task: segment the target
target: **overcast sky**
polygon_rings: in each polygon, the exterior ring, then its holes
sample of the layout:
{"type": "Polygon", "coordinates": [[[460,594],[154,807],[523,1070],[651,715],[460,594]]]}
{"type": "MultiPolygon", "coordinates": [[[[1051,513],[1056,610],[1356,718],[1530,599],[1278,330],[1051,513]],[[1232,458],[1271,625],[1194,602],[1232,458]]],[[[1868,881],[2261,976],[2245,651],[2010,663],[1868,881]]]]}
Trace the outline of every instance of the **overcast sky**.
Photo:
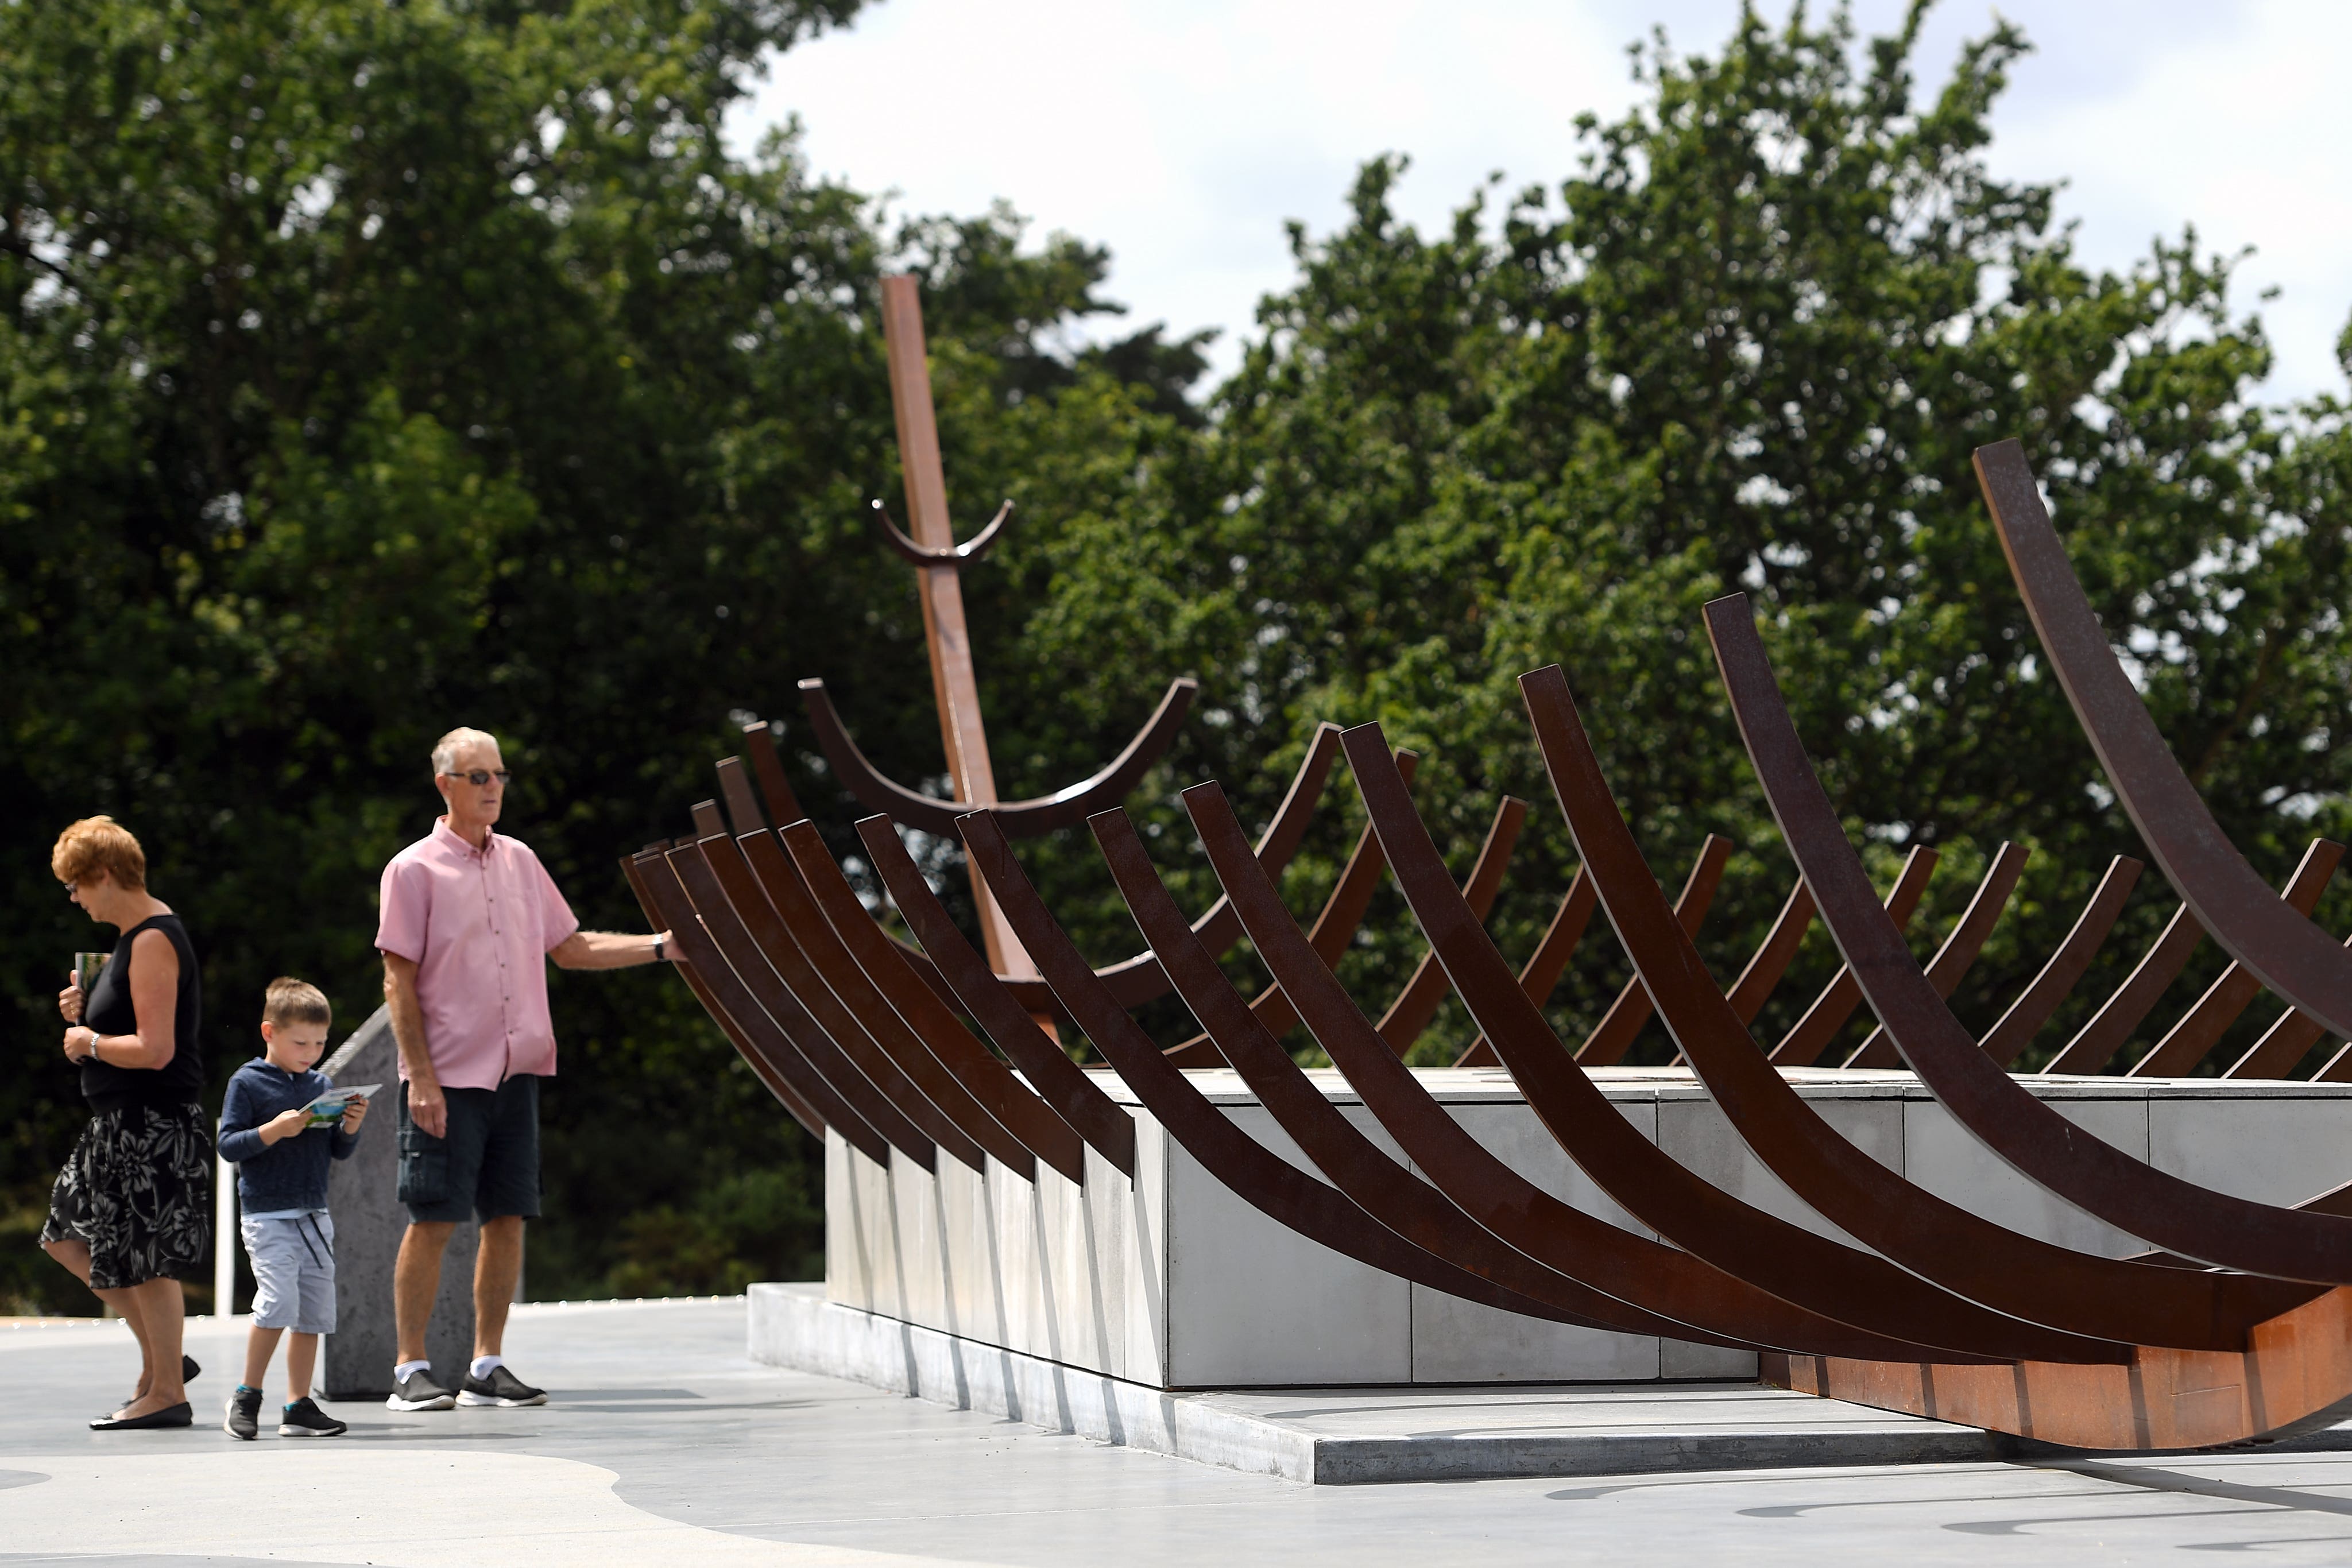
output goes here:
{"type": "MultiPolygon", "coordinates": [[[[856,25],[786,55],[731,127],[741,150],[796,113],[813,167],[871,193],[896,192],[901,211],[975,214],[1001,196],[1046,231],[1059,228],[1111,248],[1110,295],[1131,308],[1116,330],[1162,319],[1176,332],[1222,328],[1216,364],[1228,369],[1260,296],[1292,278],[1284,221],[1328,233],[1359,163],[1391,150],[1414,160],[1398,202],[1402,215],[1426,228],[1441,225],[1488,173],[1552,186],[1575,168],[1574,116],[1619,113],[1633,101],[1624,46],[1661,25],[1679,48],[1716,53],[1738,11],[1734,0],[879,0],[856,25]]],[[[2093,265],[2120,268],[2192,221],[2206,249],[2257,249],[2240,273],[2242,306],[2277,287],[2262,309],[2278,357],[2268,400],[2347,393],[2334,350],[2352,308],[2352,110],[2342,67],[2352,56],[2352,5],[2321,0],[2012,0],[2001,7],[2036,44],[1996,111],[1991,165],[2007,179],[2067,180],[2061,214],[2079,221],[2081,254],[2093,265]]],[[[1919,66],[1939,85],[1961,39],[1990,25],[1985,0],[1948,0],[1933,16],[1919,66]]],[[[1900,17],[1898,0],[1858,0],[1863,31],[1885,30],[1900,17]]]]}

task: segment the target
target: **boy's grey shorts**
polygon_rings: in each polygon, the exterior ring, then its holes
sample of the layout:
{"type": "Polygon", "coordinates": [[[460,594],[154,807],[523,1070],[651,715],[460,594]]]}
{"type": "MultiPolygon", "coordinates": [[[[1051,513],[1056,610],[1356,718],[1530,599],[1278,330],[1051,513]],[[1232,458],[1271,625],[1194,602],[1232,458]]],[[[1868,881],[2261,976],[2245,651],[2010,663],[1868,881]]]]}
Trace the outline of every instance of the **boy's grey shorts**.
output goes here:
{"type": "Polygon", "coordinates": [[[240,1228],[257,1285],[252,1305],[255,1326],[309,1333],[331,1333],[336,1325],[332,1218],[324,1213],[289,1218],[241,1218],[240,1228]]]}

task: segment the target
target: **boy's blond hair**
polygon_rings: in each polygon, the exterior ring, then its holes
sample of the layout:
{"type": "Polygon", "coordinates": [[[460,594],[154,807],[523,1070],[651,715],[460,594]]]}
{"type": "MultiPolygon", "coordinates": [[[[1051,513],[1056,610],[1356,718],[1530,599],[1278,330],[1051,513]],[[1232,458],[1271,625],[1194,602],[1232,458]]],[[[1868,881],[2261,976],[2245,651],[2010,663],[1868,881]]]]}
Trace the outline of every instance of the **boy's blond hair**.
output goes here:
{"type": "Polygon", "coordinates": [[[137,838],[108,815],[98,815],[75,821],[61,832],[52,851],[52,871],[59,881],[77,884],[102,872],[110,873],[117,886],[131,892],[144,891],[145,860],[137,838]]]}
{"type": "Polygon", "coordinates": [[[278,1029],[295,1024],[329,1025],[331,1021],[331,1009],[327,998],[316,986],[292,977],[280,977],[270,981],[266,993],[263,1020],[278,1029]]]}

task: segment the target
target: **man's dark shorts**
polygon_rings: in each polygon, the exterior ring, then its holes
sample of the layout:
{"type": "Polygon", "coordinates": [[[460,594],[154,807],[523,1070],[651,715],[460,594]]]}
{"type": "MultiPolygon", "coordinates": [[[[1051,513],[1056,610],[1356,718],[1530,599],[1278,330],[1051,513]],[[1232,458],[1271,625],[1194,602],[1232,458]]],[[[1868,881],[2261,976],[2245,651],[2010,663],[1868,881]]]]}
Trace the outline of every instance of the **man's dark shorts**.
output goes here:
{"type": "Polygon", "coordinates": [[[540,1214],[539,1075],[511,1075],[498,1089],[446,1088],[446,1136],[435,1138],[415,1124],[409,1112],[409,1084],[400,1085],[398,1195],[414,1223],[457,1222],[516,1216],[535,1219],[540,1214]]]}

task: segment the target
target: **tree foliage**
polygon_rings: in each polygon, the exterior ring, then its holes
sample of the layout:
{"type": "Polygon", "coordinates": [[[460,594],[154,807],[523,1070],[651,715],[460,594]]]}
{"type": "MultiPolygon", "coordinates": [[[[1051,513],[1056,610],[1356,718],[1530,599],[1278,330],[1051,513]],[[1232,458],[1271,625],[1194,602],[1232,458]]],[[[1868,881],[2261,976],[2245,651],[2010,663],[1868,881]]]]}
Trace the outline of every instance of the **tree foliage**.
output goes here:
{"type": "MultiPolygon", "coordinates": [[[[1475,194],[1447,233],[1421,235],[1390,210],[1399,159],[1367,165],[1339,233],[1293,235],[1298,281],[1264,303],[1242,370],[1213,395],[1210,430],[1056,542],[1057,576],[1025,646],[1086,704],[1119,702],[1138,664],[1216,671],[1194,768],[1268,788],[1268,732],[1298,747],[1314,720],[1383,720],[1391,739],[1429,754],[1415,790],[1465,867],[1501,791],[1540,801],[1497,925],[1508,951],[1528,951],[1574,860],[1531,747],[1514,683],[1529,667],[1565,664],[1619,795],[1661,875],[1674,881],[1709,831],[1740,846],[1706,945],[1721,975],[1734,975],[1794,878],[1730,727],[1697,612],[1716,594],[1749,592],[1808,744],[1852,829],[1888,878],[1904,845],[1934,844],[1946,857],[1919,935],[1938,938],[2002,838],[2035,852],[2019,905],[1959,1001],[1983,1029],[2063,932],[2111,856],[2137,849],[2036,649],[1972,479],[1970,450],[2012,435],[2024,442],[2097,608],[2138,663],[2158,718],[2240,844],[2281,874],[2313,833],[2344,831],[2352,648],[2345,625],[2347,440],[2337,404],[2280,412],[2252,401],[2269,358],[2258,319],[2231,308],[2229,265],[2182,235],[2121,276],[2084,267],[2044,187],[2000,183],[1984,166],[1990,111],[2025,40],[2006,25],[1965,48],[1939,90],[1915,80],[1917,10],[1895,36],[1857,40],[1843,15],[1773,26],[1751,11],[1713,57],[1676,55],[1661,37],[1634,57],[1645,99],[1620,120],[1581,120],[1579,169],[1556,188],[1475,194]],[[1128,656],[1087,665],[1080,652],[1107,645],[1128,656]]],[[[1418,933],[1392,917],[1352,957],[1359,988],[1377,999],[1419,951],[1418,933]]],[[[1574,1041],[1623,976],[1600,945],[1576,967],[1555,1016],[1574,1041]]],[[[1764,1027],[1788,1023],[1834,961],[1819,932],[1764,1027]]],[[[2109,952],[2135,954],[2171,908],[2152,874],[2109,952]]],[[[1297,874],[1294,904],[1310,908],[1344,839],[1297,874]]],[[[1444,1060],[1470,1032],[1456,1010],[1422,1052],[1444,1060]]],[[[1198,904],[1211,885],[1172,848],[1198,904]]],[[[2095,1000],[2116,978],[2112,963],[2079,990],[2095,1000]]]]}
{"type": "MultiPolygon", "coordinates": [[[[18,1067],[0,1093],[12,1234],[27,1230],[79,1115],[49,998],[63,955],[91,940],[47,873],[48,841],[74,816],[111,811],[148,844],[158,891],[188,916],[205,961],[208,1051],[218,1077],[250,1052],[262,984],[284,971],[324,984],[349,1024],[376,1005],[373,892],[383,860],[431,824],[430,741],[459,721],[500,734],[518,778],[508,825],[537,847],[591,925],[641,927],[614,857],[680,827],[740,719],[783,709],[792,681],[852,644],[874,649],[859,706],[911,733],[927,695],[902,570],[870,551],[859,513],[891,477],[891,419],[873,301],[886,266],[924,271],[932,332],[966,399],[1004,408],[1086,373],[1044,346],[1072,314],[1097,311],[1103,254],[1064,238],[1024,249],[1010,213],[889,225],[868,200],[807,176],[786,141],[749,164],[727,155],[719,127],[761,54],[849,16],[855,0],[593,0],[565,4],[276,0],[237,6],[111,0],[0,12],[0,657],[17,675],[0,689],[0,798],[17,827],[0,915],[18,1067]]],[[[816,1164],[680,987],[651,972],[554,980],[565,1071],[549,1094],[551,1185],[562,1194],[533,1252],[539,1291],[708,1289],[808,1267],[816,1164]],[[626,1236],[619,1216],[666,1204],[683,1218],[626,1236]]],[[[1113,349],[1149,398],[1191,351],[1146,333],[1113,349]]],[[[39,1260],[22,1285],[60,1299],[39,1260]]]]}
{"type": "MultiPolygon", "coordinates": [[[[874,287],[886,269],[921,275],[949,480],[960,517],[1020,501],[1011,538],[965,584],[1001,787],[1017,796],[1066,785],[1125,738],[1169,674],[1200,675],[1203,709],[1135,800],[1170,880],[1198,908],[1213,892],[1171,792],[1217,776],[1253,820],[1271,810],[1316,721],[1376,719],[1426,757],[1415,790],[1459,865],[1504,791],[1538,801],[1495,929],[1525,953],[1573,862],[1519,715],[1515,676],[1562,661],[1643,846],[1668,878],[1710,831],[1740,847],[1703,945],[1727,974],[1760,933],[1792,875],[1727,722],[1696,611],[1721,591],[1750,592],[1811,753],[1881,872],[1911,842],[1946,852],[1920,939],[1938,936],[2000,838],[2037,852],[2018,906],[1958,1000],[1981,1028],[2063,930],[2110,855],[2137,847],[2043,669],[1969,477],[1975,444],[2022,438],[2097,606],[2138,665],[2159,721],[2237,840],[2278,872],[2313,832],[2344,833],[2352,448],[2340,405],[2263,406],[2263,330],[2189,233],[2118,275],[2083,266],[2044,187],[2000,183],[1985,168],[1990,110],[2025,40],[2000,26],[1922,89],[1916,32],[1858,39],[1844,17],[1743,18],[1714,54],[1637,49],[1643,102],[1618,120],[1583,120],[1558,185],[1475,192],[1447,230],[1423,235],[1391,210],[1401,158],[1367,164],[1337,233],[1292,232],[1296,280],[1263,303],[1237,373],[1195,402],[1202,342],[1145,330],[1076,352],[1072,323],[1103,312],[1104,252],[1065,235],[1031,244],[1013,212],[906,219],[805,172],[788,136],[740,161],[719,135],[761,54],[849,18],[856,0],[270,0],[218,9],[164,0],[0,7],[0,800],[20,829],[0,887],[0,943],[20,1056],[0,1093],[10,1269],[79,1116],[47,996],[86,930],[47,877],[48,839],[69,818],[110,810],[137,830],[204,953],[215,1072],[244,1056],[266,978],[291,971],[326,985],[348,1023],[373,1008],[375,873],[433,815],[425,752],[455,722],[498,732],[518,773],[509,816],[594,925],[639,925],[614,857],[678,830],[743,721],[776,723],[805,797],[845,857],[853,815],[799,729],[792,681],[822,674],[877,763],[906,780],[940,776],[939,736],[907,569],[871,546],[863,502],[898,488],[874,287]]],[[[811,1263],[818,1164],[677,984],[643,971],[553,982],[565,1071],[548,1097],[550,1212],[530,1262],[538,1294],[719,1289],[811,1263]]],[[[1082,831],[1024,852],[1098,959],[1139,946],[1082,831]]],[[[1419,954],[1410,920],[1387,894],[1345,969],[1373,1008],[1419,954]]],[[[1361,820],[1343,775],[1286,893],[1311,908],[1361,820]]],[[[1553,1009],[1573,1040],[1624,973],[1596,933],[1553,1009]]],[[[1832,962],[1818,933],[1764,1027],[1784,1021],[1832,962]]],[[[2133,950],[2169,910],[2151,876],[2111,949],[2133,950]]],[[[39,1260],[5,1289],[64,1304],[39,1260]]],[[[1436,1060],[1469,1033],[1452,1009],[1421,1050],[1436,1060]]],[[[1146,1014],[1171,1039],[1192,1027],[1168,1001],[1146,1014]]],[[[927,855],[960,894],[952,849],[927,855]]]]}

